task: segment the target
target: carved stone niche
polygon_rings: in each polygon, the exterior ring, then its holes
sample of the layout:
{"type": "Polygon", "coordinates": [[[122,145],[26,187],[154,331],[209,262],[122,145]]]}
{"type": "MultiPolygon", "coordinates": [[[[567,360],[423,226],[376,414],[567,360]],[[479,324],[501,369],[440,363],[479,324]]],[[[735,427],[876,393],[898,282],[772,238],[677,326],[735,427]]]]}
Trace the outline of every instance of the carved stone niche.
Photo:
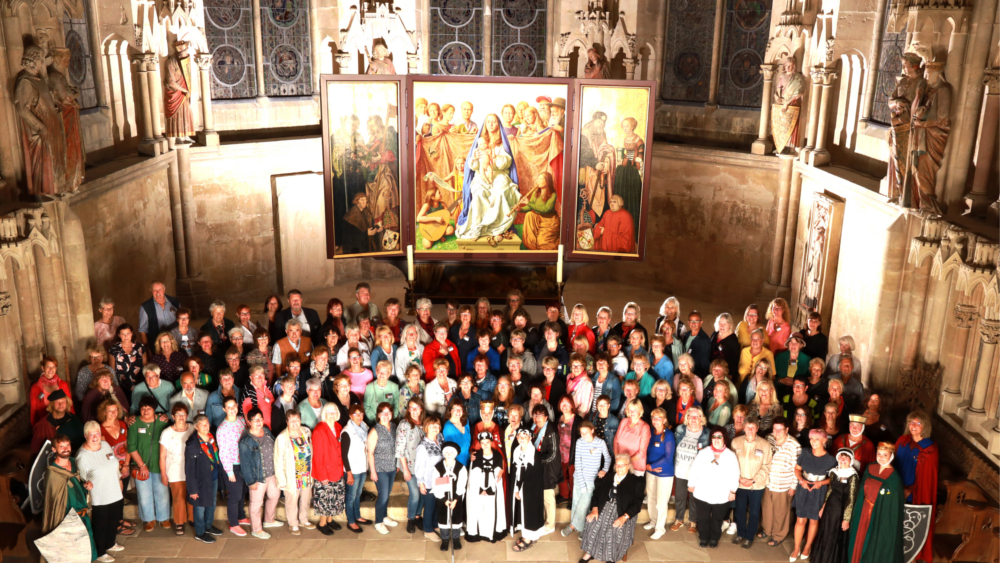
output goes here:
{"type": "Polygon", "coordinates": [[[407,29],[402,17],[402,8],[393,6],[393,1],[360,0],[360,5],[351,5],[346,27],[340,30],[342,39],[338,51],[335,56],[341,74],[364,74],[374,60],[376,46],[384,47],[392,56],[386,60],[391,62],[396,74],[412,74],[417,72],[419,63],[420,41],[415,31],[407,29]]]}
{"type": "MultiPolygon", "coordinates": [[[[639,61],[639,54],[636,47],[636,34],[628,32],[625,23],[625,12],[620,12],[616,22],[612,24],[612,12],[603,8],[599,2],[590,2],[587,9],[576,12],[577,25],[569,32],[561,34],[558,40],[558,76],[584,78],[584,65],[588,60],[588,50],[592,48],[597,51],[604,64],[609,65],[609,70],[615,66],[619,61],[624,68],[624,79],[634,80],[636,67],[639,61]]],[[[615,75],[611,71],[611,78],[621,78],[615,75]]]]}

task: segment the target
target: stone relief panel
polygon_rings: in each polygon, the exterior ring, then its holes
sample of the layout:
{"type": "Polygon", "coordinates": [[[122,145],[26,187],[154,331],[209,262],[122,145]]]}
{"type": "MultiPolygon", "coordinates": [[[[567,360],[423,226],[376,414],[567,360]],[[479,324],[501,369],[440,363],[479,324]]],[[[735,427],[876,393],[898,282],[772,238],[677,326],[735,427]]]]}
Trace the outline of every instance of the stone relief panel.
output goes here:
{"type": "Polygon", "coordinates": [[[264,81],[267,96],[300,96],[312,94],[312,53],[309,17],[309,3],[305,0],[261,0],[261,23],[263,47],[264,81]]]}
{"type": "Polygon", "coordinates": [[[64,12],[63,24],[65,47],[70,50],[70,62],[67,77],[72,85],[79,89],[79,102],[82,109],[97,107],[98,103],[97,99],[92,57],[88,35],[88,22],[86,10],[81,10],[81,17],[77,18],[71,16],[68,12],[64,12]]]}
{"type": "Polygon", "coordinates": [[[807,314],[813,311],[820,312],[824,319],[830,318],[833,305],[833,299],[840,246],[840,238],[843,221],[844,203],[821,194],[816,194],[810,212],[809,224],[801,276],[798,293],[798,306],[794,312],[793,321],[797,326],[805,326],[807,314]]]}
{"type": "Polygon", "coordinates": [[[719,87],[719,104],[726,106],[751,107],[760,107],[762,100],[762,87],[763,78],[760,68],[767,47],[771,16],[771,0],[728,0],[724,26],[722,62],[719,87]]]}
{"type": "Polygon", "coordinates": [[[715,2],[711,0],[669,0],[664,49],[664,72],[661,88],[661,95],[664,100],[676,101],[703,102],[708,101],[715,15],[715,2]]]}
{"type": "Polygon", "coordinates": [[[481,0],[431,0],[430,15],[430,73],[435,74],[458,75],[482,75],[484,71],[483,50],[483,9],[481,0]]]}
{"type": "Polygon", "coordinates": [[[205,5],[207,41],[212,54],[211,91],[213,99],[227,99],[248,98],[257,96],[254,45],[252,4],[250,0],[206,0],[205,5]]]}
{"type": "Polygon", "coordinates": [[[546,0],[495,0],[493,5],[492,66],[492,76],[546,76],[545,54],[546,50],[546,0]]]}

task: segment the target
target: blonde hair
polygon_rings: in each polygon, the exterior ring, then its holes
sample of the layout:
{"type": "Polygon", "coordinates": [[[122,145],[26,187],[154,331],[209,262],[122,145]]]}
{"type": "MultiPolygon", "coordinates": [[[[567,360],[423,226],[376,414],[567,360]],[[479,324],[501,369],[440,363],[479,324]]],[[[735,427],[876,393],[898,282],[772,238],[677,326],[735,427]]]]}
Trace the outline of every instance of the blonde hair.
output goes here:
{"type": "Polygon", "coordinates": [[[655,399],[656,394],[659,389],[666,389],[667,393],[666,394],[665,400],[672,400],[672,389],[670,383],[665,380],[659,380],[653,385],[651,393],[655,399]]]}
{"type": "MultiPolygon", "coordinates": [[[[629,308],[633,308],[635,310],[636,318],[636,323],[640,322],[641,318],[639,305],[635,302],[630,301],[624,306],[622,315],[623,317],[629,308]]],[[[616,195],[612,198],[617,197],[622,198],[616,195]]]]}
{"type": "Polygon", "coordinates": [[[789,324],[789,307],[787,302],[785,299],[778,297],[771,301],[767,308],[766,319],[770,320],[773,319],[773,315],[772,311],[775,306],[780,306],[782,309],[782,321],[789,324]]]}
{"type": "Polygon", "coordinates": [[[906,424],[908,433],[910,423],[914,420],[919,421],[922,425],[921,440],[930,437],[932,428],[931,423],[931,419],[926,412],[919,410],[915,410],[907,415],[906,424]]]}
{"type": "Polygon", "coordinates": [[[589,325],[589,316],[586,307],[582,303],[578,303],[573,307],[570,319],[571,321],[573,316],[577,311],[580,311],[582,316],[582,325],[589,325]]]}
{"type": "Polygon", "coordinates": [[[157,337],[155,343],[155,352],[158,354],[162,354],[162,348],[161,343],[164,338],[168,339],[171,343],[173,352],[180,352],[177,341],[170,332],[161,332],[157,337]]]}
{"type": "Polygon", "coordinates": [[[775,388],[772,382],[768,379],[765,379],[757,384],[755,396],[753,400],[753,404],[760,404],[760,399],[761,395],[760,390],[766,388],[770,390],[770,394],[771,404],[774,404],[777,400],[775,388]]]}

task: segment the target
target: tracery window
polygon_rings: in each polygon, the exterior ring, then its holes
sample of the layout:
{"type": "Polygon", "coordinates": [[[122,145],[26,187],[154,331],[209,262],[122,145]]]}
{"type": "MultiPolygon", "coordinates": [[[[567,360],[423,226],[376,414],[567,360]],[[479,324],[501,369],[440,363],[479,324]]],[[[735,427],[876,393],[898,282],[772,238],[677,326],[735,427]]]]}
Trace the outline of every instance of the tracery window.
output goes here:
{"type": "Polygon", "coordinates": [[[719,85],[719,105],[741,107],[761,107],[763,77],[760,69],[768,42],[771,16],[771,0],[727,0],[727,4],[722,45],[722,60],[719,85]]]}
{"type": "Polygon", "coordinates": [[[212,54],[211,93],[213,99],[227,99],[248,98],[257,96],[252,6],[251,0],[205,0],[206,28],[207,41],[212,54]]]}
{"type": "Polygon", "coordinates": [[[81,5],[81,18],[72,18],[68,12],[64,12],[63,25],[65,46],[70,50],[70,61],[67,74],[70,82],[80,90],[80,99],[81,109],[93,108],[98,106],[94,73],[93,59],[91,53],[88,31],[88,20],[85,6],[81,5]]]}
{"type": "Polygon", "coordinates": [[[709,95],[715,14],[715,0],[669,0],[664,51],[664,74],[661,86],[661,97],[666,100],[703,103],[708,101],[709,95]]]}
{"type": "Polygon", "coordinates": [[[891,2],[886,2],[885,24],[882,31],[877,79],[875,85],[875,93],[870,120],[885,125],[890,125],[890,117],[888,105],[888,100],[896,84],[896,79],[901,76],[902,68],[902,57],[906,44],[906,26],[897,32],[890,31],[889,9],[891,2]]]}
{"type": "Polygon", "coordinates": [[[267,96],[303,96],[312,94],[312,72],[311,43],[308,0],[261,0],[261,18],[265,90],[267,96]]]}
{"type": "Polygon", "coordinates": [[[492,16],[492,76],[545,76],[546,28],[546,0],[494,0],[492,16]]]}
{"type": "Polygon", "coordinates": [[[458,75],[484,75],[483,44],[483,11],[482,0],[430,0],[430,73],[435,74],[458,75]]]}

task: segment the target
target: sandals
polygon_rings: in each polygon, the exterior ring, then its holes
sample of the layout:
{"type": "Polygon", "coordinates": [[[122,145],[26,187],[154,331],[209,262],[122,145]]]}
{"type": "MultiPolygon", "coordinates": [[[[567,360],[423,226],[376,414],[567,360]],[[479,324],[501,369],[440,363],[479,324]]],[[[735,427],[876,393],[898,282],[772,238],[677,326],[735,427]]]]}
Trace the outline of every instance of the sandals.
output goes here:
{"type": "Polygon", "coordinates": [[[780,545],[779,542],[776,541],[772,539],[767,542],[767,544],[768,546],[773,547],[780,545]]]}
{"type": "Polygon", "coordinates": [[[129,527],[119,526],[116,533],[119,535],[127,537],[133,536],[137,533],[134,527],[129,527]]]}
{"type": "Polygon", "coordinates": [[[174,526],[175,534],[178,536],[182,536],[185,534],[185,530],[184,525],[179,524],[174,526]]]}
{"type": "Polygon", "coordinates": [[[524,540],[524,538],[519,538],[516,544],[512,548],[513,551],[518,553],[523,552],[533,547],[536,542],[529,542],[524,540]]]}

